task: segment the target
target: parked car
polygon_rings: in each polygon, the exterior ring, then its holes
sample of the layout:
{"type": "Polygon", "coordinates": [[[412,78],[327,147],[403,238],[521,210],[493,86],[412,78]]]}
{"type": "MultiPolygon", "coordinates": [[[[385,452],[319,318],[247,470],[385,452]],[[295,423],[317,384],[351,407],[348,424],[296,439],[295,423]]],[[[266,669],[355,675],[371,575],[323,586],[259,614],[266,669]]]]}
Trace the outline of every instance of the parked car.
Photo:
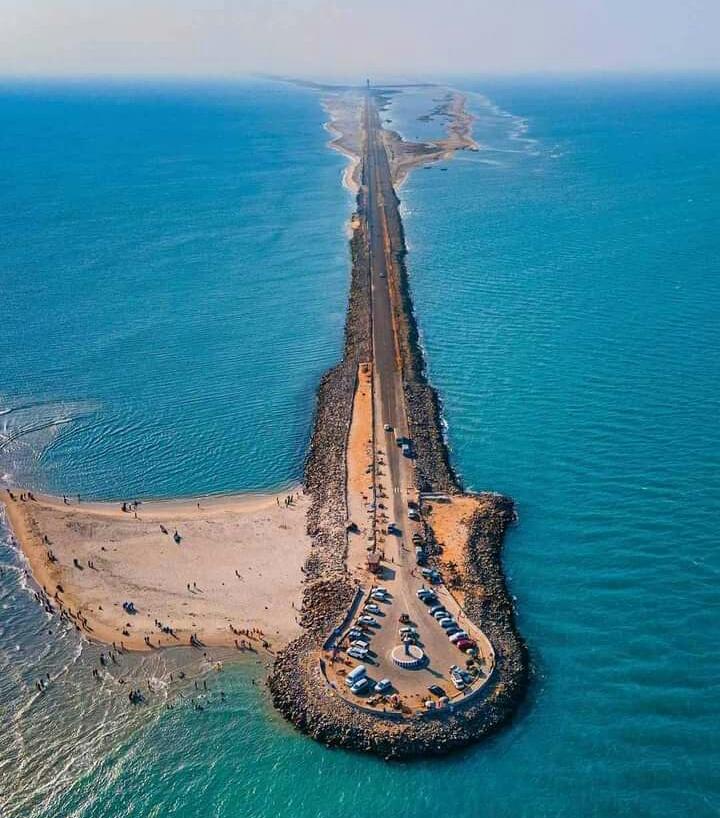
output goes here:
{"type": "Polygon", "coordinates": [[[429,692],[438,697],[446,696],[445,690],[437,684],[433,684],[428,687],[429,692]]]}
{"type": "Polygon", "coordinates": [[[353,646],[348,649],[347,654],[351,657],[360,660],[366,658],[368,651],[368,647],[362,648],[353,646]]]}
{"type": "Polygon", "coordinates": [[[455,620],[451,618],[447,618],[439,621],[439,623],[443,629],[447,629],[455,626],[456,624],[455,620]]]}
{"type": "Polygon", "coordinates": [[[469,639],[467,632],[463,630],[459,630],[454,634],[450,635],[450,641],[453,643],[457,643],[461,639],[469,639]]]}
{"type": "Polygon", "coordinates": [[[399,629],[399,633],[401,637],[402,636],[409,634],[413,635],[417,634],[417,630],[411,626],[406,626],[399,629]]]}
{"type": "Polygon", "coordinates": [[[451,681],[454,686],[457,690],[462,690],[466,688],[466,684],[461,678],[457,677],[451,677],[451,681]]]}
{"type": "Polygon", "coordinates": [[[367,677],[363,677],[353,684],[350,689],[353,694],[357,695],[363,692],[369,685],[369,681],[367,677]]]}
{"type": "Polygon", "coordinates": [[[445,630],[447,636],[450,637],[456,634],[460,633],[461,629],[458,625],[454,625],[454,626],[445,630]]]}
{"type": "Polygon", "coordinates": [[[372,627],[379,627],[379,624],[376,619],[371,616],[367,615],[363,615],[358,618],[357,622],[362,625],[366,625],[372,627]]]}
{"type": "Polygon", "coordinates": [[[433,616],[437,621],[450,617],[449,613],[443,608],[434,613],[433,616]]]}
{"type": "Polygon", "coordinates": [[[359,665],[348,673],[345,678],[345,682],[348,687],[352,686],[355,683],[361,678],[365,676],[367,671],[366,667],[363,665],[359,665]]]}
{"type": "Polygon", "coordinates": [[[370,643],[368,637],[358,637],[350,642],[350,647],[358,647],[362,649],[368,649],[370,643]]]}
{"type": "Polygon", "coordinates": [[[444,605],[439,604],[432,607],[430,609],[430,614],[434,616],[438,613],[441,612],[445,612],[445,608],[444,605]]]}
{"type": "Polygon", "coordinates": [[[364,608],[365,611],[374,614],[378,614],[381,610],[377,604],[371,603],[367,603],[364,608]]]}
{"type": "Polygon", "coordinates": [[[414,521],[418,521],[420,520],[420,516],[419,512],[414,509],[409,509],[407,513],[409,519],[414,521]]]}
{"type": "Polygon", "coordinates": [[[381,679],[374,687],[375,693],[384,693],[392,688],[392,682],[388,679],[381,679]]]}
{"type": "Polygon", "coordinates": [[[378,589],[371,593],[371,598],[382,602],[387,601],[388,595],[387,597],[387,592],[378,589]]]}
{"type": "Polygon", "coordinates": [[[464,652],[471,649],[477,648],[477,644],[473,640],[467,639],[461,639],[455,643],[458,648],[464,652]]]}
{"type": "Polygon", "coordinates": [[[391,424],[387,423],[384,424],[384,429],[386,432],[390,432],[393,431],[393,428],[391,424]]]}
{"type": "Polygon", "coordinates": [[[401,531],[394,522],[390,522],[387,526],[387,533],[390,535],[401,536],[401,531]]]}

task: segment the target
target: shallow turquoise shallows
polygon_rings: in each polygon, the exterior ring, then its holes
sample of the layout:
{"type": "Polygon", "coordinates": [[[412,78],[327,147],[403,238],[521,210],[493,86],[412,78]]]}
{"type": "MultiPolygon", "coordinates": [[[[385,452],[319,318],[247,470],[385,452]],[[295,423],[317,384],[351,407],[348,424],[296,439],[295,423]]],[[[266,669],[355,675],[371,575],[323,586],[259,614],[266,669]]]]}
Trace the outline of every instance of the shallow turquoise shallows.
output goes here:
{"type": "MultiPolygon", "coordinates": [[[[431,377],[443,398],[453,459],[469,488],[499,490],[516,497],[520,521],[506,542],[505,563],[535,670],[528,700],[510,727],[482,745],[440,761],[400,764],[324,749],[293,731],[270,709],[256,661],[208,674],[202,712],[180,699],[170,711],[159,702],[140,712],[89,676],[99,653],[43,618],[26,589],[18,554],[0,546],[0,706],[0,814],[9,818],[276,818],[464,815],[503,818],[715,817],[720,806],[717,763],[720,464],[720,170],[720,81],[671,77],[620,81],[454,81],[468,90],[481,150],[414,173],[401,191],[413,292],[431,377]],[[34,681],[48,671],[54,681],[44,696],[34,696],[34,681]]],[[[325,149],[319,100],[307,91],[259,85],[217,88],[5,88],[0,98],[2,355],[2,421],[21,436],[7,444],[3,470],[28,475],[40,486],[106,496],[262,489],[298,479],[319,372],[338,356],[348,272],[343,224],[352,203],[338,181],[342,160],[325,149]]],[[[198,658],[183,651],[133,660],[126,671],[162,690],[170,671],[202,672],[198,658]]],[[[417,99],[386,114],[412,137],[417,99]]]]}

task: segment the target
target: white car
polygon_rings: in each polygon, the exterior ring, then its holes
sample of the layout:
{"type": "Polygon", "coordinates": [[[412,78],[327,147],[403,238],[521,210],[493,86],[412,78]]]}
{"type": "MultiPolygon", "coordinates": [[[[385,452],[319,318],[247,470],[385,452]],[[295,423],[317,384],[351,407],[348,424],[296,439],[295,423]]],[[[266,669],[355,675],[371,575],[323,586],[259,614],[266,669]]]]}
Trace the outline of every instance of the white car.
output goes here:
{"type": "Polygon", "coordinates": [[[449,639],[453,644],[462,639],[468,639],[469,637],[465,631],[461,630],[449,636],[449,639]]]}
{"type": "Polygon", "coordinates": [[[358,681],[353,684],[350,689],[352,693],[357,695],[365,690],[369,686],[369,681],[367,677],[363,677],[358,681]]]}
{"type": "Polygon", "coordinates": [[[387,600],[387,594],[384,590],[382,591],[378,589],[372,592],[371,595],[372,599],[378,600],[383,602],[387,600]]]}
{"type": "Polygon", "coordinates": [[[393,431],[393,427],[389,423],[385,423],[384,425],[384,429],[386,432],[390,432],[393,431]]]}
{"type": "Polygon", "coordinates": [[[460,678],[455,676],[451,676],[451,681],[454,686],[457,690],[461,690],[465,689],[466,685],[464,681],[460,678]]]}
{"type": "Polygon", "coordinates": [[[392,688],[392,682],[388,679],[381,679],[374,687],[374,691],[378,693],[383,693],[387,691],[392,688]]]}
{"type": "Polygon", "coordinates": [[[369,647],[369,640],[362,638],[357,638],[350,642],[350,647],[355,647],[367,650],[369,647]]]}
{"type": "Polygon", "coordinates": [[[367,656],[368,648],[350,647],[347,652],[348,656],[359,660],[363,659],[367,656]]]}
{"type": "Polygon", "coordinates": [[[366,603],[364,610],[367,612],[375,614],[380,613],[381,609],[376,604],[372,603],[368,603],[367,605],[366,603]]]}
{"type": "Polygon", "coordinates": [[[379,627],[379,622],[371,616],[363,615],[358,618],[357,622],[362,625],[365,625],[373,627],[379,627]]]}

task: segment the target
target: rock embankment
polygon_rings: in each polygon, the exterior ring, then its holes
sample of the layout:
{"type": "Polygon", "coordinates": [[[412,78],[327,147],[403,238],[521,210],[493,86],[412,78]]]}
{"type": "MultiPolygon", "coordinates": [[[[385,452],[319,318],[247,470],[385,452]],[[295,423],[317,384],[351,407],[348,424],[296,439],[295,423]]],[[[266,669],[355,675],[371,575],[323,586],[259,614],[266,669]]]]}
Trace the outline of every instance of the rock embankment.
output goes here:
{"type": "MultiPolygon", "coordinates": [[[[361,187],[351,243],[352,270],[343,359],[324,376],[319,387],[314,427],[305,467],[305,490],[312,496],[307,521],[314,547],[305,567],[307,580],[301,619],[305,632],[278,654],[268,682],[274,704],[295,726],[326,745],[376,753],[389,759],[443,754],[474,742],[506,722],[518,706],[527,684],[527,652],[515,626],[513,607],[502,574],[501,551],[505,532],[514,515],[512,500],[495,494],[481,495],[482,503],[471,522],[466,558],[466,612],[489,636],[497,655],[494,674],[482,689],[453,708],[408,717],[394,712],[379,715],[340,697],[330,686],[323,672],[322,645],[333,629],[343,621],[357,588],[345,566],[347,509],[345,459],[358,363],[371,358],[371,304],[364,193],[361,187]]],[[[386,208],[394,266],[387,279],[393,291],[393,306],[400,347],[410,433],[415,443],[417,483],[420,491],[462,492],[452,467],[442,429],[440,400],[428,382],[407,277],[404,234],[397,207],[386,208]]]]}
{"type": "MultiPolygon", "coordinates": [[[[506,527],[513,519],[512,503],[499,495],[483,495],[483,505],[472,522],[469,594],[469,610],[486,631],[495,645],[497,663],[493,679],[480,693],[456,706],[454,710],[407,717],[389,712],[385,715],[372,713],[343,699],[332,690],[322,671],[319,648],[326,631],[305,634],[277,658],[270,685],[274,703],[283,714],[301,730],[326,745],[374,753],[385,758],[399,759],[443,754],[475,742],[499,727],[513,714],[524,691],[526,679],[524,647],[515,634],[512,622],[512,609],[504,602],[485,604],[485,595],[497,593],[504,584],[497,559],[506,527]]],[[[345,589],[328,585],[313,602],[334,609],[333,595],[345,589]]]]}
{"type": "Polygon", "coordinates": [[[407,252],[403,225],[399,213],[399,200],[396,196],[396,206],[386,208],[386,213],[391,249],[394,261],[394,274],[389,281],[391,291],[396,331],[400,350],[405,398],[410,435],[414,442],[416,454],[416,480],[418,489],[422,492],[440,491],[453,494],[461,491],[460,482],[450,463],[448,449],[443,433],[441,402],[437,392],[428,381],[425,362],[411,295],[406,262],[407,252]]]}

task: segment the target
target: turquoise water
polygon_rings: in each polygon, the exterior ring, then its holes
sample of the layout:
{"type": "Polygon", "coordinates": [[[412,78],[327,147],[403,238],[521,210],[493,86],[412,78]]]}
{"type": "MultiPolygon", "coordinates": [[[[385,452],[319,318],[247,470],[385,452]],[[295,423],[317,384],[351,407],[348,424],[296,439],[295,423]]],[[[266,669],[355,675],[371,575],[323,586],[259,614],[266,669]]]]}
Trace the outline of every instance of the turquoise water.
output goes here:
{"type": "MultiPolygon", "coordinates": [[[[53,633],[27,594],[15,551],[2,549],[0,667],[4,745],[0,753],[0,813],[9,817],[312,816],[457,813],[502,816],[712,816],[718,814],[718,576],[720,345],[718,260],[720,83],[671,79],[639,82],[461,82],[478,117],[476,137],[485,149],[412,176],[401,192],[410,249],[411,280],[432,379],[443,395],[453,458],[469,487],[498,489],[516,497],[520,521],[507,540],[506,565],[536,669],[528,701],[511,727],[482,745],[442,761],[400,765],[324,749],[295,733],[271,711],[259,682],[262,668],[253,662],[212,675],[182,653],[139,660],[128,672],[166,684],[169,668],[180,665],[210,681],[205,710],[164,709],[161,694],[145,712],[131,712],[106,689],[89,695],[87,678],[97,650],[53,633]],[[32,684],[47,668],[55,681],[45,697],[32,697],[32,684]]],[[[51,485],[75,491],[76,479],[101,496],[132,491],[142,478],[158,493],[267,486],[296,478],[318,373],[337,353],[348,276],[342,225],[349,203],[339,184],[340,159],[324,149],[318,100],[302,91],[249,89],[176,91],[167,108],[110,88],[101,93],[108,146],[96,135],[78,152],[75,177],[88,161],[95,170],[95,202],[54,234],[49,230],[66,185],[47,196],[45,177],[65,171],[29,157],[49,136],[3,151],[6,223],[0,246],[4,298],[13,299],[4,321],[3,400],[9,405],[64,406],[81,416],[47,444],[40,433],[27,469],[51,485]],[[189,157],[176,174],[174,215],[160,236],[172,259],[172,276],[158,247],[144,257],[161,266],[154,283],[115,252],[106,253],[99,213],[116,213],[123,177],[128,178],[121,228],[141,236],[163,224],[145,217],[144,196],[174,197],[160,182],[146,190],[116,151],[153,118],[165,148],[189,157]],[[261,218],[271,236],[313,234],[312,246],[290,243],[305,284],[272,252],[262,261],[276,272],[236,274],[264,233],[250,229],[261,218]],[[252,359],[280,361],[285,385],[296,391],[289,414],[283,384],[247,409],[227,396],[253,393],[252,359]],[[283,172],[258,182],[250,220],[248,198],[229,206],[226,192],[271,159],[283,172]],[[239,456],[254,424],[267,424],[274,467],[239,456]],[[199,246],[174,239],[193,227],[190,194],[207,200],[199,246]],[[145,388],[144,366],[182,391],[182,405],[145,388]],[[118,160],[117,185],[103,189],[97,168],[109,154],[118,160]],[[165,314],[163,333],[135,324],[144,308],[165,314]],[[303,207],[266,207],[263,202],[294,202],[293,183],[313,191],[303,207]],[[120,383],[89,365],[106,355],[118,361],[120,383]],[[231,123],[254,121],[265,110],[262,139],[231,123]],[[195,344],[191,361],[178,351],[187,321],[195,344]],[[216,326],[247,302],[245,315],[232,330],[216,326]],[[95,351],[60,354],[67,335],[95,351]],[[36,311],[55,320],[41,332],[29,326],[36,311]],[[125,296],[105,309],[95,299],[119,289],[125,296]],[[82,279],[76,259],[84,246],[92,272],[82,279]],[[236,143],[256,138],[265,146],[233,154],[236,143]],[[277,433],[278,419],[290,414],[295,434],[277,433]],[[310,363],[290,354],[305,342],[312,350],[310,363]],[[211,192],[197,164],[218,174],[211,192]],[[17,295],[24,268],[35,289],[17,295]],[[224,369],[222,349],[237,357],[224,369]],[[110,264],[104,289],[93,289],[110,264]]],[[[86,109],[99,101],[77,90],[58,101],[15,90],[0,102],[16,134],[46,131],[62,111],[63,144],[87,128],[86,109]]],[[[147,136],[134,142],[132,161],[158,153],[147,136]]]]}
{"type": "Polygon", "coordinates": [[[284,86],[148,87],[10,87],[0,99],[1,208],[4,222],[0,245],[5,333],[0,353],[0,431],[13,439],[0,450],[0,466],[17,478],[58,492],[65,489],[96,497],[163,496],[273,487],[299,478],[318,379],[336,355],[342,331],[348,263],[343,231],[352,200],[338,183],[344,159],[327,149],[316,95],[284,86]]]}

